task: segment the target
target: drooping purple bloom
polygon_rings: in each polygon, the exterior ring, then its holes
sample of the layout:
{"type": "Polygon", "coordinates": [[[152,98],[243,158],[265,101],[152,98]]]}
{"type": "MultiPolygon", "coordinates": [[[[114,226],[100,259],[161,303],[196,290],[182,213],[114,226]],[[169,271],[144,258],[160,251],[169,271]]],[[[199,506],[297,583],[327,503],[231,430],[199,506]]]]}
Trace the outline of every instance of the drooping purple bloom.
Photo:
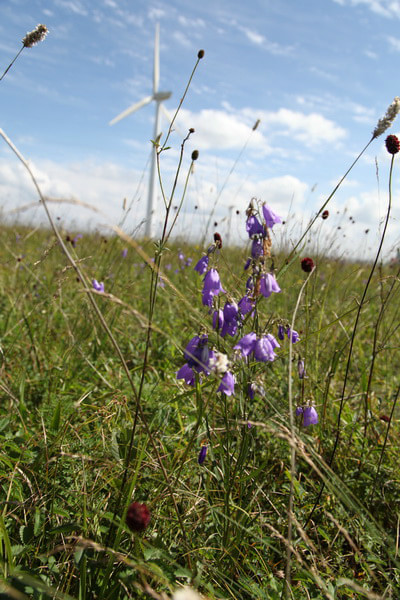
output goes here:
{"type": "Polygon", "coordinates": [[[312,406],[306,406],[303,410],[303,425],[306,427],[313,425],[318,424],[318,415],[316,409],[312,406]]]}
{"type": "Polygon", "coordinates": [[[300,379],[304,379],[305,375],[305,367],[304,362],[301,358],[300,360],[299,358],[297,366],[298,368],[298,374],[300,379]]]}
{"type": "Polygon", "coordinates": [[[247,231],[250,238],[254,235],[260,234],[264,235],[265,231],[263,226],[259,221],[255,215],[250,215],[252,216],[249,216],[246,222],[246,231],[247,231]]]}
{"type": "Polygon", "coordinates": [[[285,332],[283,325],[279,325],[278,328],[278,337],[281,341],[284,340],[284,336],[285,332]]]}
{"type": "Polygon", "coordinates": [[[176,374],[176,378],[178,379],[182,379],[186,382],[185,383],[189,385],[194,386],[195,382],[195,375],[193,370],[186,362],[179,370],[176,374]]]}
{"type": "Polygon", "coordinates": [[[245,357],[249,356],[254,350],[255,343],[257,338],[256,333],[252,332],[247,334],[239,340],[237,344],[234,347],[235,350],[239,350],[242,354],[245,357]]]}
{"type": "Polygon", "coordinates": [[[303,414],[303,407],[299,406],[297,407],[295,412],[296,416],[301,416],[299,415],[303,414]]]}
{"type": "Polygon", "coordinates": [[[238,317],[239,309],[237,304],[233,301],[234,302],[226,302],[224,306],[223,312],[224,318],[224,323],[222,328],[221,335],[223,337],[228,334],[232,336],[232,337],[236,335],[238,327],[238,317]]]}
{"type": "Polygon", "coordinates": [[[260,291],[263,296],[267,298],[274,292],[276,293],[281,292],[281,290],[273,274],[271,273],[267,273],[262,275],[260,281],[260,291]]]}
{"type": "Polygon", "coordinates": [[[272,345],[266,336],[262,336],[261,338],[257,339],[254,345],[254,357],[256,361],[261,362],[274,361],[276,355],[272,346],[272,345]]]}
{"type": "Polygon", "coordinates": [[[126,248],[124,248],[121,253],[122,254],[122,258],[126,258],[128,253],[128,249],[126,248]]]}
{"type": "Polygon", "coordinates": [[[203,293],[211,292],[213,295],[217,295],[221,292],[226,292],[222,287],[219,274],[215,268],[210,268],[212,269],[208,270],[204,278],[203,293]]]}
{"type": "Polygon", "coordinates": [[[202,296],[202,304],[211,308],[212,306],[214,295],[212,292],[213,291],[206,291],[208,292],[203,291],[202,296]]]}
{"type": "Polygon", "coordinates": [[[300,339],[298,332],[294,330],[291,330],[291,328],[288,328],[286,332],[289,339],[292,343],[297,343],[300,339]]]}
{"type": "Polygon", "coordinates": [[[208,269],[209,257],[208,255],[204,255],[197,263],[194,269],[196,271],[201,275],[205,273],[208,269]]]}
{"type": "Polygon", "coordinates": [[[99,292],[103,292],[105,291],[104,284],[105,283],[101,282],[100,283],[95,279],[92,280],[92,285],[94,290],[99,292]]]}
{"type": "Polygon", "coordinates": [[[199,372],[202,371],[207,372],[207,367],[209,362],[210,356],[210,351],[208,345],[208,337],[206,334],[201,336],[195,336],[190,340],[185,349],[184,353],[184,357],[187,362],[188,366],[195,369],[199,372]]]}
{"type": "Polygon", "coordinates": [[[235,380],[233,375],[230,371],[226,371],[217,390],[217,392],[222,392],[226,394],[228,396],[233,395],[234,391],[235,380]]]}
{"type": "Polygon", "coordinates": [[[265,204],[263,204],[262,208],[263,214],[267,227],[271,228],[276,224],[282,223],[282,219],[275,213],[265,204]]]}
{"type": "Polygon", "coordinates": [[[200,450],[198,457],[198,464],[201,465],[204,463],[207,453],[207,449],[208,449],[207,445],[203,445],[200,450]]]}
{"type": "Polygon", "coordinates": [[[238,305],[241,315],[244,316],[250,312],[254,309],[254,302],[251,300],[249,298],[246,294],[239,302],[238,305]]]}
{"type": "Polygon", "coordinates": [[[246,261],[246,262],[244,266],[244,270],[246,271],[249,267],[251,263],[251,258],[248,258],[246,261]]]}

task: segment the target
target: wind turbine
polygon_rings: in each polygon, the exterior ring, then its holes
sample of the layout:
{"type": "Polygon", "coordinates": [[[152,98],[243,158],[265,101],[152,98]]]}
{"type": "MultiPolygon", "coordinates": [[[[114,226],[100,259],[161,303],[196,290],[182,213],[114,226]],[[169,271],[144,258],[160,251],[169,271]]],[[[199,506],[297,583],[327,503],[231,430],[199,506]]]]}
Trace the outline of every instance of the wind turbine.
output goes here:
{"type": "MultiPolygon", "coordinates": [[[[153,94],[144,98],[140,101],[132,105],[113,119],[108,123],[112,125],[145,106],[155,100],[155,114],[153,136],[153,141],[157,140],[160,133],[160,110],[163,102],[171,97],[171,91],[159,91],[159,24],[157,24],[155,33],[154,52],[153,83],[153,94]]],[[[152,150],[148,192],[147,211],[145,226],[145,236],[150,238],[152,235],[152,225],[153,211],[155,202],[156,180],[157,176],[156,161],[156,148],[154,145],[152,150]]]]}

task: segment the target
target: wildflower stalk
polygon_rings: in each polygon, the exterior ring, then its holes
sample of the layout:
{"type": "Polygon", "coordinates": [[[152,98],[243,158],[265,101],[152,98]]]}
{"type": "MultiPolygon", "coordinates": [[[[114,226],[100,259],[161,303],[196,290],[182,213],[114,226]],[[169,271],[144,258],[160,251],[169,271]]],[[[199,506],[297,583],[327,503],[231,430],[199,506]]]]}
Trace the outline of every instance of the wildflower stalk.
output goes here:
{"type": "MultiPolygon", "coordinates": [[[[368,290],[380,256],[388,225],[391,211],[392,199],[392,178],[394,162],[394,154],[392,154],[389,176],[388,204],[383,231],[381,237],[377,252],[366,283],[361,299],[359,303],[350,341],[345,373],[341,395],[336,427],[336,432],[333,450],[327,463],[330,468],[332,467],[340,439],[341,427],[341,418],[345,402],[345,395],[350,368],[354,344],[362,309],[366,300],[366,295],[368,290]]],[[[304,528],[308,525],[320,501],[326,483],[322,482],[317,498],[309,515],[305,523],[304,528]]]]}
{"type": "MultiPolygon", "coordinates": [[[[290,436],[291,440],[290,447],[290,486],[288,506],[288,520],[287,543],[285,579],[285,598],[291,598],[291,572],[292,550],[293,524],[294,483],[294,479],[296,475],[296,440],[292,390],[292,372],[293,350],[293,342],[289,337],[289,359],[288,382],[289,423],[290,427],[290,436]]],[[[295,322],[302,295],[315,268],[314,266],[303,284],[300,290],[293,314],[290,329],[294,331],[295,322]]]]}
{"type": "Polygon", "coordinates": [[[48,30],[46,26],[40,23],[33,31],[27,33],[24,37],[22,41],[22,47],[0,77],[0,81],[2,80],[18,58],[22,52],[24,48],[29,48],[35,45],[41,41],[47,36],[48,30]]]}

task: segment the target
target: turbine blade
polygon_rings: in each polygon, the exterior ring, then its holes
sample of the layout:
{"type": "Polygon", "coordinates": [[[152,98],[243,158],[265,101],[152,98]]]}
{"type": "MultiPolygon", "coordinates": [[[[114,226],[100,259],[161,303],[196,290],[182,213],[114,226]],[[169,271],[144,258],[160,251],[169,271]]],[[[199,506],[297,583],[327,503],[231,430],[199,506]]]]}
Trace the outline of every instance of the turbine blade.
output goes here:
{"type": "Polygon", "coordinates": [[[154,51],[154,58],[153,79],[153,92],[155,95],[158,91],[159,83],[159,25],[157,22],[155,34],[154,51]]]}
{"type": "Polygon", "coordinates": [[[109,125],[112,125],[116,123],[127,116],[138,110],[144,106],[148,104],[153,100],[153,96],[150,96],[146,97],[140,101],[132,105],[109,122],[109,125]]]}

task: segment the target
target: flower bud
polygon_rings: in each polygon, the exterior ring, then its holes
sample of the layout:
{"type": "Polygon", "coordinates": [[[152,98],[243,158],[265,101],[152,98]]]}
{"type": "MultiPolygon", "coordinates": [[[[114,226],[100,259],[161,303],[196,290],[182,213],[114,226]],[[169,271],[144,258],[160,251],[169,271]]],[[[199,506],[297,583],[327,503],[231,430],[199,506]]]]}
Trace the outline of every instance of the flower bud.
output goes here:
{"type": "Polygon", "coordinates": [[[304,272],[309,273],[313,270],[314,266],[314,263],[312,258],[308,257],[301,259],[301,267],[304,272]]]}
{"type": "Polygon", "coordinates": [[[198,150],[194,150],[192,153],[191,158],[192,161],[196,161],[197,160],[199,156],[199,152],[198,150]]]}
{"type": "Polygon", "coordinates": [[[126,519],[126,523],[131,531],[140,532],[145,530],[149,524],[151,516],[148,507],[144,504],[137,502],[133,502],[129,507],[127,512],[126,519]]]}
{"type": "Polygon", "coordinates": [[[205,52],[202,48],[201,50],[199,50],[197,55],[198,59],[202,59],[204,56],[205,52]]]}
{"type": "Polygon", "coordinates": [[[389,153],[393,155],[399,152],[400,148],[400,142],[397,136],[393,135],[388,135],[385,141],[386,148],[389,153]]]}

